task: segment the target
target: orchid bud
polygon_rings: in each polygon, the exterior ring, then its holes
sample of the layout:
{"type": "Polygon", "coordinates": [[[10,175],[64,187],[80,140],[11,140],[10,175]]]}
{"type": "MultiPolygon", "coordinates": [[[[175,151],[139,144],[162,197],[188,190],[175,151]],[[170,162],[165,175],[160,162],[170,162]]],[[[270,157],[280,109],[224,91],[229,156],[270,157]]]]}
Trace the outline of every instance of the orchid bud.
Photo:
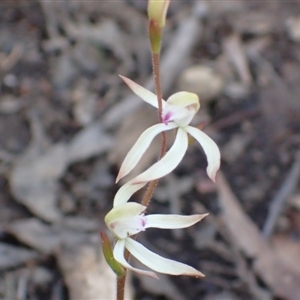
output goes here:
{"type": "Polygon", "coordinates": [[[150,21],[152,20],[162,29],[165,25],[166,16],[170,0],[149,0],[148,3],[148,16],[150,21]]]}
{"type": "Polygon", "coordinates": [[[151,49],[153,53],[153,54],[157,54],[160,52],[162,37],[162,32],[165,25],[166,16],[168,7],[170,2],[170,0],[149,0],[148,2],[148,6],[149,28],[149,34],[151,49]]]}

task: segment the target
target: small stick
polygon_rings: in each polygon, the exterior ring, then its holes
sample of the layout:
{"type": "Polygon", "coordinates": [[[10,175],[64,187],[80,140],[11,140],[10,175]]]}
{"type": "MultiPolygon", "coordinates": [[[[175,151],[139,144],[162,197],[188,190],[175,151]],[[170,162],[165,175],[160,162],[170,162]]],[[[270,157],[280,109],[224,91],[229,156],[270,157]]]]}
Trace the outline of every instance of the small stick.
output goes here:
{"type": "Polygon", "coordinates": [[[263,235],[266,240],[270,238],[274,230],[277,221],[283,209],[285,202],[294,190],[296,186],[299,179],[300,173],[300,152],[296,155],[296,159],[293,165],[290,170],[286,179],[280,188],[271,202],[269,212],[263,228],[263,235]]]}

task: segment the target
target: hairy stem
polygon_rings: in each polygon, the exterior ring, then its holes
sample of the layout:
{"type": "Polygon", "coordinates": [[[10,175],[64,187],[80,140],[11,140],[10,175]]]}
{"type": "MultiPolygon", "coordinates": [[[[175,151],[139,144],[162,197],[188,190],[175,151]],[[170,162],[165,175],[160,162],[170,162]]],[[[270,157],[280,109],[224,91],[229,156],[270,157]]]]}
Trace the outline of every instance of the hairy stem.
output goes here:
{"type": "MultiPolygon", "coordinates": [[[[160,82],[160,71],[159,67],[160,61],[160,53],[152,53],[152,62],[155,87],[157,97],[158,105],[158,119],[159,123],[162,123],[162,94],[160,82]]],[[[151,198],[159,180],[158,179],[149,183],[141,202],[142,205],[147,206],[149,205],[151,198]]],[[[117,279],[117,300],[124,300],[124,290],[126,278],[126,274],[124,277],[117,279]]],[[[166,133],[162,131],[161,136],[161,147],[159,156],[158,161],[165,155],[166,151],[166,133]]],[[[130,257],[130,253],[125,249],[125,259],[128,261],[130,257]]],[[[132,236],[133,240],[137,236],[132,236]]]]}
{"type": "Polygon", "coordinates": [[[153,73],[155,85],[155,89],[157,97],[158,105],[158,119],[161,124],[162,121],[162,94],[160,82],[160,70],[159,66],[160,62],[160,54],[158,53],[153,53],[152,56],[153,73]]]}
{"type": "Polygon", "coordinates": [[[125,287],[126,275],[122,277],[118,277],[117,280],[117,300],[124,300],[125,287]]]}
{"type": "MultiPolygon", "coordinates": [[[[160,59],[160,54],[158,53],[153,53],[152,56],[153,73],[154,77],[155,87],[158,103],[158,119],[159,123],[162,123],[162,94],[160,82],[160,71],[159,67],[160,59]]],[[[149,205],[151,198],[159,180],[158,179],[149,183],[145,193],[141,202],[142,205],[147,206],[149,205]]],[[[162,131],[161,136],[161,147],[160,154],[158,160],[159,160],[165,155],[166,151],[166,133],[162,131]]]]}

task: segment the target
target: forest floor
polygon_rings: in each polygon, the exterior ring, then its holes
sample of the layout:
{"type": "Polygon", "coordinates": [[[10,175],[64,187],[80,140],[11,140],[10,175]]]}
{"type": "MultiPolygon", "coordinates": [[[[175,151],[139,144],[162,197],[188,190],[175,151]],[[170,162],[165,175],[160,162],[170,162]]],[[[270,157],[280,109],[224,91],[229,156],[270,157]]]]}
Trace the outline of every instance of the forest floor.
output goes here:
{"type": "MultiPolygon", "coordinates": [[[[99,232],[106,229],[103,218],[112,207],[112,200],[119,186],[115,184],[116,174],[128,150],[143,130],[157,122],[156,111],[134,96],[118,75],[123,75],[153,90],[151,62],[147,32],[146,0],[108,1],[35,1],[19,0],[0,2],[0,274],[0,300],[45,300],[114,299],[115,278],[102,257],[99,232]]],[[[173,173],[161,180],[148,211],[181,214],[210,213],[201,223],[188,229],[168,231],[150,229],[139,235],[139,241],[161,255],[192,265],[206,275],[203,279],[159,275],[160,281],[131,274],[128,284],[128,299],[149,300],[253,300],[283,299],[295,300],[300,298],[300,180],[300,3],[296,1],[255,1],[245,0],[223,1],[186,1],[171,1],[161,57],[162,88],[165,100],[176,91],[185,90],[198,93],[202,107],[192,123],[196,126],[205,121],[204,131],[220,146],[222,161],[215,185],[206,175],[206,158],[197,142],[190,146],[183,160],[173,173]]],[[[160,139],[156,139],[132,176],[147,168],[158,156],[160,139]]],[[[134,199],[138,201],[143,193],[137,193],[134,199]]]]}

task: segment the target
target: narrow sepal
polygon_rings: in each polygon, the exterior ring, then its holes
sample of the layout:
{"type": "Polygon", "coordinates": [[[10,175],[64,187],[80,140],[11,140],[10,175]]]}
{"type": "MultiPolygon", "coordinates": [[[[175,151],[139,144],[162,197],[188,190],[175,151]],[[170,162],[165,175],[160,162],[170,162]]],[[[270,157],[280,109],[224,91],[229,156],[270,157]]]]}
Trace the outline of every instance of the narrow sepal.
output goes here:
{"type": "Polygon", "coordinates": [[[132,184],[132,180],[122,186],[117,192],[114,198],[113,206],[115,207],[116,206],[127,202],[135,192],[144,187],[147,183],[148,182],[144,182],[137,184],[132,184]]]}
{"type": "Polygon", "coordinates": [[[146,221],[146,225],[145,228],[150,228],[171,229],[177,229],[189,227],[200,221],[209,214],[197,214],[188,216],[176,215],[170,215],[152,214],[154,215],[149,215],[145,216],[146,221]]]}
{"type": "Polygon", "coordinates": [[[163,257],[151,251],[139,243],[131,239],[126,239],[125,246],[132,255],[142,263],[146,266],[157,272],[166,274],[175,275],[183,275],[199,277],[205,276],[199,271],[192,267],[182,263],[172,260],[163,257]]]}
{"type": "Polygon", "coordinates": [[[207,158],[208,165],[207,168],[207,173],[210,178],[215,182],[215,180],[216,174],[220,166],[220,152],[218,147],[214,141],[207,135],[203,132],[197,128],[191,127],[192,126],[188,126],[184,129],[197,140],[202,147],[207,158]]]}
{"type": "Polygon", "coordinates": [[[133,179],[132,180],[132,184],[139,184],[143,182],[147,182],[155,180],[163,177],[171,172],[175,169],[182,159],[187,149],[188,144],[188,140],[186,131],[182,128],[178,128],[178,131],[174,143],[170,149],[162,159],[157,162],[145,171],[133,179]]]}
{"type": "MultiPolygon", "coordinates": [[[[141,86],[125,76],[119,75],[132,91],[143,100],[156,108],[158,108],[158,102],[157,97],[155,94],[141,86]]],[[[163,99],[163,107],[165,103],[165,102],[163,99]]]]}
{"type": "Polygon", "coordinates": [[[126,271],[122,265],[116,260],[115,260],[111,246],[108,238],[104,232],[100,232],[101,241],[103,254],[105,258],[105,259],[110,267],[119,278],[121,278],[125,276],[126,275],[126,271]]]}
{"type": "Polygon", "coordinates": [[[137,164],[140,160],[143,155],[149,147],[154,138],[161,132],[176,128],[178,126],[174,123],[170,123],[167,125],[161,123],[153,126],[152,126],[143,132],[131,149],[126,156],[120,168],[116,181],[117,182],[122,178],[128,174],[137,164]]]}
{"type": "MultiPolygon", "coordinates": [[[[136,268],[132,267],[126,260],[124,256],[125,244],[125,240],[118,240],[114,248],[114,249],[113,253],[116,260],[127,269],[131,270],[140,274],[143,275],[149,276],[153,278],[158,279],[158,277],[154,272],[150,271],[143,270],[136,268]]],[[[133,240],[129,238],[127,238],[126,241],[131,240],[133,240]]]]}

